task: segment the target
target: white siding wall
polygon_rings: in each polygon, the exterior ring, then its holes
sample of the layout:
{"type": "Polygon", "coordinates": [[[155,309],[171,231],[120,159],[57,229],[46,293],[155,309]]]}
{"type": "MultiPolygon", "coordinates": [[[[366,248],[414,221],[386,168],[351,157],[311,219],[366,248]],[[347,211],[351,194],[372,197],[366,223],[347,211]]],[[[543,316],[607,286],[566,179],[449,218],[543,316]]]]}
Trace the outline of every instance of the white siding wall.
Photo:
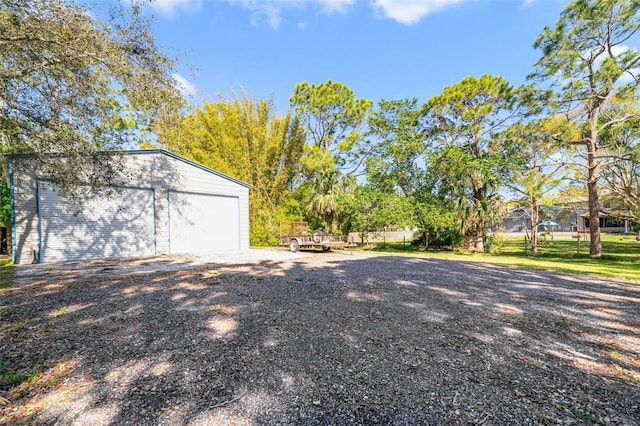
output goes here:
{"type": "Polygon", "coordinates": [[[169,227],[170,249],[171,254],[201,252],[225,250],[236,250],[240,249],[239,228],[239,198],[234,196],[225,196],[169,191],[169,227]]]}
{"type": "Polygon", "coordinates": [[[15,263],[30,263],[34,257],[34,252],[38,252],[39,246],[37,212],[37,201],[36,194],[37,180],[30,172],[28,162],[20,161],[11,161],[10,166],[10,176],[12,187],[12,246],[15,263]]]}
{"type": "MultiPolygon", "coordinates": [[[[154,190],[155,194],[155,238],[157,254],[170,254],[169,221],[169,190],[238,198],[239,211],[238,226],[240,250],[249,249],[249,190],[247,186],[197,165],[164,152],[154,151],[130,153],[125,156],[127,166],[124,181],[126,186],[154,190]]],[[[23,158],[12,159],[12,168],[14,212],[14,259],[16,263],[29,263],[33,258],[33,251],[38,250],[41,243],[41,237],[38,233],[38,215],[36,199],[37,180],[30,171],[28,160],[23,158]]]]}
{"type": "Polygon", "coordinates": [[[40,249],[40,262],[47,262],[101,258],[147,256],[155,254],[155,220],[154,191],[150,189],[121,188],[113,196],[95,198],[87,202],[81,212],[70,211],[61,201],[54,187],[49,184],[40,182],[38,194],[40,249]]]}

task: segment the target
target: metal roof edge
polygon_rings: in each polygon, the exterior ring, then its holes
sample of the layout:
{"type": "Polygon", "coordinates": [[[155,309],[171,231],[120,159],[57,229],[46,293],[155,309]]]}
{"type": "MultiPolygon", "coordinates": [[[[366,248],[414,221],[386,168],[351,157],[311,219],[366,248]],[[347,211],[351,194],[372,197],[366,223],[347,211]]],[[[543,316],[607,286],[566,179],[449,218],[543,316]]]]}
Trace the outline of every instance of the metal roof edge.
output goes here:
{"type": "Polygon", "coordinates": [[[148,150],[138,150],[124,151],[125,154],[129,153],[136,154],[144,154],[148,152],[155,153],[163,154],[180,161],[215,175],[233,182],[248,188],[252,186],[247,183],[234,178],[198,163],[187,159],[183,157],[166,150],[162,149],[152,149],[148,150]]]}
{"type": "MultiPolygon", "coordinates": [[[[190,165],[212,174],[250,189],[251,185],[247,183],[231,177],[208,167],[180,156],[167,150],[158,148],[154,148],[152,149],[139,149],[125,150],[103,151],[99,151],[98,153],[107,155],[110,154],[135,155],[152,154],[162,154],[190,165]]],[[[10,159],[16,159],[33,157],[39,154],[34,154],[27,153],[21,154],[6,155],[10,159]]],[[[65,154],[47,154],[52,157],[61,157],[65,154]]]]}

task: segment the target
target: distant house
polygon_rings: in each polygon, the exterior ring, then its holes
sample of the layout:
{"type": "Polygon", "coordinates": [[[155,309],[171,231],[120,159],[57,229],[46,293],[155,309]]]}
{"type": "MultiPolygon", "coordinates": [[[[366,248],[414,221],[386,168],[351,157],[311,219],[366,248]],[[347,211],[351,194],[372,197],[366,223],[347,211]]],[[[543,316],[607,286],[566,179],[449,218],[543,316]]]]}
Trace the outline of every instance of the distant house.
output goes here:
{"type": "Polygon", "coordinates": [[[502,224],[502,228],[504,232],[513,233],[525,232],[526,230],[531,228],[531,209],[524,207],[526,208],[520,208],[512,209],[503,219],[502,224]]]}
{"type": "MultiPolygon", "coordinates": [[[[552,207],[545,211],[541,211],[539,215],[539,225],[538,229],[540,232],[547,230],[548,226],[543,225],[541,222],[552,221],[558,224],[552,227],[554,231],[563,232],[576,231],[576,215],[562,208],[552,207]]],[[[502,221],[502,227],[506,232],[515,233],[526,232],[531,229],[531,209],[527,207],[519,207],[509,211],[502,221]]]]}
{"type": "MultiPolygon", "coordinates": [[[[621,232],[628,233],[633,231],[633,226],[630,218],[631,216],[629,210],[619,209],[608,209],[602,208],[599,212],[599,221],[601,230],[607,232],[621,232]]],[[[588,212],[581,215],[585,229],[589,229],[589,215],[588,212]]]]}
{"type": "MultiPolygon", "coordinates": [[[[539,216],[539,231],[544,231],[551,227],[541,225],[545,221],[553,221],[559,225],[553,227],[553,231],[562,232],[574,232],[589,229],[589,215],[587,206],[575,206],[570,208],[559,206],[550,206],[542,209],[539,216]]],[[[603,232],[632,232],[632,225],[629,219],[630,216],[629,211],[620,209],[603,209],[600,210],[600,227],[603,232]]],[[[513,233],[525,232],[531,228],[531,209],[527,207],[518,207],[509,211],[507,215],[503,218],[502,225],[504,232],[513,233]]]]}
{"type": "MultiPolygon", "coordinates": [[[[80,213],[70,212],[58,193],[58,187],[49,179],[34,172],[28,155],[14,157],[9,160],[11,186],[13,263],[45,262],[185,253],[199,254],[222,250],[240,250],[249,248],[249,188],[247,184],[163,150],[138,150],[124,152],[124,168],[120,184],[109,198],[97,197],[86,202],[80,213]]],[[[53,157],[51,161],[62,161],[53,157]]]]}

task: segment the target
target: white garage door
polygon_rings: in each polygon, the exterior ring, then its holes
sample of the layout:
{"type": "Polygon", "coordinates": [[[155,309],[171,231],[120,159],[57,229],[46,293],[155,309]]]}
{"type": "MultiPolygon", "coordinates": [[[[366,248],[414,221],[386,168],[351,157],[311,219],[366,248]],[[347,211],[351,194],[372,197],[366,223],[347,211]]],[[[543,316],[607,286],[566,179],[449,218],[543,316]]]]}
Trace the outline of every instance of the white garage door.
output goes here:
{"type": "Polygon", "coordinates": [[[98,198],[86,202],[80,214],[74,215],[61,201],[56,192],[47,185],[40,185],[38,204],[40,223],[40,262],[105,258],[143,256],[155,254],[155,220],[154,191],[150,189],[119,189],[110,199],[98,198]]]}
{"type": "Polygon", "coordinates": [[[170,224],[169,228],[171,253],[205,253],[223,250],[234,250],[240,248],[239,207],[239,201],[237,197],[231,197],[170,191],[169,196],[169,206],[170,224]]]}

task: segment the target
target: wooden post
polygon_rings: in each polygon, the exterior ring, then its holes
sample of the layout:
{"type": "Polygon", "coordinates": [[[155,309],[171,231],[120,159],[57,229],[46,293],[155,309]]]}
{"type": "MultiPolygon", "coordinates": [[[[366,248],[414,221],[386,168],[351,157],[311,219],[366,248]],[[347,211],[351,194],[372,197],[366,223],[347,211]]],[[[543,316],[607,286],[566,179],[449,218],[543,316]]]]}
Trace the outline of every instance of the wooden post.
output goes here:
{"type": "Polygon", "coordinates": [[[577,242],[577,254],[580,254],[580,245],[581,235],[579,230],[578,229],[577,242]]]}

